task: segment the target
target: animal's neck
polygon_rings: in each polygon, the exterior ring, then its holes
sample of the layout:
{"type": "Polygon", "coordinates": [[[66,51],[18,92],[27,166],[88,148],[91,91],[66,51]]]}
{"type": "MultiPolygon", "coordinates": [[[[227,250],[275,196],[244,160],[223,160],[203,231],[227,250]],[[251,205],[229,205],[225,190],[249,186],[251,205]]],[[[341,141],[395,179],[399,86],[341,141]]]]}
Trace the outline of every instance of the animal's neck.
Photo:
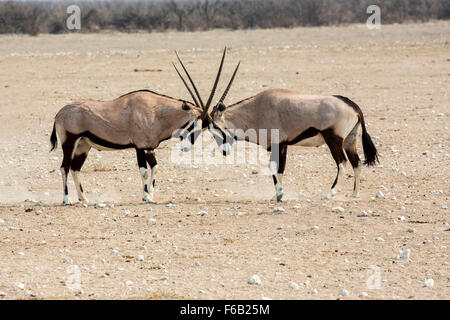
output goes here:
{"type": "Polygon", "coordinates": [[[254,119],[249,119],[249,114],[255,114],[248,109],[253,109],[254,102],[254,98],[251,98],[244,100],[233,105],[227,108],[224,113],[224,119],[230,128],[239,129],[246,131],[250,128],[252,128],[252,120],[254,119]]]}

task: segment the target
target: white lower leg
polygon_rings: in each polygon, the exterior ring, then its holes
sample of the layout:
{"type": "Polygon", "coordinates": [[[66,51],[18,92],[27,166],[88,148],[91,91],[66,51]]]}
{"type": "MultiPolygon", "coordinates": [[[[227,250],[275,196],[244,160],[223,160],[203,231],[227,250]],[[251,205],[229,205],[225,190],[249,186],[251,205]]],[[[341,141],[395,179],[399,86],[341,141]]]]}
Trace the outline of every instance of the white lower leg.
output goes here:
{"type": "Polygon", "coordinates": [[[63,200],[63,204],[67,204],[69,203],[68,198],[68,194],[67,179],[67,175],[64,169],[65,168],[60,168],[61,176],[62,176],[63,186],[63,196],[64,194],[63,200]]]}
{"type": "Polygon", "coordinates": [[[341,163],[339,166],[337,178],[336,184],[332,187],[326,196],[326,198],[330,199],[331,198],[337,193],[337,184],[340,178],[343,176],[344,172],[344,165],[341,163]]]}
{"type": "Polygon", "coordinates": [[[89,202],[85,195],[84,195],[79,178],[79,171],[75,171],[71,170],[72,175],[76,188],[79,200],[80,201],[87,204],[89,202]]]}
{"type": "Polygon", "coordinates": [[[149,184],[148,183],[149,189],[149,194],[152,200],[153,198],[154,188],[154,184],[155,178],[158,168],[158,167],[156,164],[155,166],[151,168],[151,172],[149,184]]]}
{"type": "Polygon", "coordinates": [[[151,198],[148,192],[147,183],[149,176],[149,171],[147,168],[141,167],[139,168],[140,172],[142,181],[143,189],[143,194],[142,199],[145,201],[151,201],[151,198]]]}
{"type": "Polygon", "coordinates": [[[280,179],[279,180],[278,170],[278,166],[276,162],[274,161],[270,161],[269,166],[270,170],[271,170],[274,181],[275,189],[276,193],[272,200],[280,201],[283,195],[283,190],[280,179]]]}
{"type": "Polygon", "coordinates": [[[354,190],[352,194],[351,193],[351,197],[358,197],[360,184],[361,168],[361,164],[359,164],[357,168],[356,166],[354,169],[354,179],[355,177],[354,184],[354,190]]]}

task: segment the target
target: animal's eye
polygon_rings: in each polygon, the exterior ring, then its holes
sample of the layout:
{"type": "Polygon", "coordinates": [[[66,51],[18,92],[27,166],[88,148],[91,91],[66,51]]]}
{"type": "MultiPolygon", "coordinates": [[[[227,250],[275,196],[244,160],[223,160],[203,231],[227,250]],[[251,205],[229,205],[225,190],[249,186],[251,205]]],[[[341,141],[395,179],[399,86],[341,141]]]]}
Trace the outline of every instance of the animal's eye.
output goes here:
{"type": "Polygon", "coordinates": [[[223,112],[226,108],[224,104],[222,103],[221,102],[218,106],[218,108],[219,112],[223,112]]]}
{"type": "Polygon", "coordinates": [[[185,103],[183,103],[182,108],[182,109],[186,111],[190,110],[190,107],[185,103]]]}

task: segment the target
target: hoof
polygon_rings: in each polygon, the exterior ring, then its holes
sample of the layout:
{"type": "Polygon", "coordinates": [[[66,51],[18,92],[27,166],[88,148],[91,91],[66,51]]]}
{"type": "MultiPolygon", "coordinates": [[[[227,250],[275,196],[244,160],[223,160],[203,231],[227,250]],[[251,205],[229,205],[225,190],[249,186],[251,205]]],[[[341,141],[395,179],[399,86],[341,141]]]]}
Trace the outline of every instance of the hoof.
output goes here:
{"type": "Polygon", "coordinates": [[[324,198],[329,199],[330,199],[337,193],[335,189],[331,189],[328,193],[324,198]]]}
{"type": "Polygon", "coordinates": [[[282,201],[283,193],[281,193],[276,195],[270,200],[273,201],[280,202],[282,201]]]}

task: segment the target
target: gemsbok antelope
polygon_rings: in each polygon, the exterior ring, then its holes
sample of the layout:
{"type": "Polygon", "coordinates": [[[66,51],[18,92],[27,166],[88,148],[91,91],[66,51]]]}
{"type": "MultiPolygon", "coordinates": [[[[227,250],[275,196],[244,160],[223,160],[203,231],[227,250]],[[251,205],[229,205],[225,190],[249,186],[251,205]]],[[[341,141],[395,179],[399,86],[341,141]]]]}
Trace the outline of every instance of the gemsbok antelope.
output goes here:
{"type": "Polygon", "coordinates": [[[257,95],[227,107],[223,102],[225,97],[222,97],[213,109],[210,116],[212,120],[209,128],[224,155],[229,154],[234,140],[246,140],[260,145],[271,152],[269,165],[273,178],[276,194],[272,200],[281,201],[283,194],[282,179],[286,164],[287,146],[300,146],[317,147],[326,143],[337,165],[337,175],[326,197],[330,198],[336,193],[336,186],[342,170],[343,163],[349,160],[354,170],[354,185],[352,197],[358,197],[361,169],[361,162],[356,149],[358,130],[362,126],[362,143],[365,157],[364,164],[372,167],[378,160],[378,153],[366,128],[363,113],[357,104],[345,97],[337,95],[333,96],[324,96],[304,95],[294,91],[282,89],[270,89],[262,92],[257,95]],[[268,133],[264,135],[249,135],[245,133],[250,129],[257,131],[263,129],[268,133]]]}
{"type": "Polygon", "coordinates": [[[136,150],[138,164],[143,186],[143,201],[152,203],[157,163],[154,152],[160,143],[173,137],[179,137],[181,141],[181,147],[183,151],[188,151],[202,129],[199,125],[200,121],[210,116],[207,111],[214,95],[220,75],[225,55],[224,51],[222,62],[209,98],[207,104],[199,103],[188,87],[195,104],[156,93],[149,90],[141,90],[128,93],[112,101],[98,101],[86,100],[69,104],[63,107],[56,115],[50,141],[52,146],[51,152],[57,147],[57,142],[59,138],[63,152],[63,161],[60,169],[63,183],[63,204],[69,204],[67,181],[68,172],[71,171],[78,195],[79,201],[87,204],[88,202],[79,179],[79,174],[91,148],[99,150],[119,150],[132,148],[136,150]],[[148,171],[147,164],[151,167],[148,171]]]}

